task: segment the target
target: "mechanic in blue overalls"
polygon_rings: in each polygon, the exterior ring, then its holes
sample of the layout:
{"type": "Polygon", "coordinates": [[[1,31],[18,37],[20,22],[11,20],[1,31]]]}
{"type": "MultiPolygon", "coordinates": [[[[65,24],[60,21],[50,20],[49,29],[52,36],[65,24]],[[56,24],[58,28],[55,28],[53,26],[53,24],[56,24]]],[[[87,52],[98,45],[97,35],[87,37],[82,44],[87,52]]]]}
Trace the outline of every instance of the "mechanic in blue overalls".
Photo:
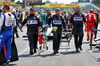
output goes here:
{"type": "Polygon", "coordinates": [[[9,64],[11,56],[11,44],[13,35],[12,26],[13,26],[17,23],[15,23],[15,18],[14,17],[9,11],[10,8],[9,5],[4,5],[3,9],[3,13],[0,18],[0,54],[1,52],[3,47],[6,43],[6,48],[7,52],[6,53],[7,55],[6,60],[6,64],[9,64]]]}

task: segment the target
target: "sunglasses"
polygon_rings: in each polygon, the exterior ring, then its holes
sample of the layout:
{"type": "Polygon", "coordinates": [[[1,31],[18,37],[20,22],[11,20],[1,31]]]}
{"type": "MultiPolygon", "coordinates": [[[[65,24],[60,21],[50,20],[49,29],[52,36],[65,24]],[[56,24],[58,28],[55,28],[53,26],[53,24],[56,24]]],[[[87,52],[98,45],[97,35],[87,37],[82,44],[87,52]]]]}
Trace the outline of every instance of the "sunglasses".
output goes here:
{"type": "Polygon", "coordinates": [[[61,10],[57,10],[55,11],[59,11],[61,10]]]}

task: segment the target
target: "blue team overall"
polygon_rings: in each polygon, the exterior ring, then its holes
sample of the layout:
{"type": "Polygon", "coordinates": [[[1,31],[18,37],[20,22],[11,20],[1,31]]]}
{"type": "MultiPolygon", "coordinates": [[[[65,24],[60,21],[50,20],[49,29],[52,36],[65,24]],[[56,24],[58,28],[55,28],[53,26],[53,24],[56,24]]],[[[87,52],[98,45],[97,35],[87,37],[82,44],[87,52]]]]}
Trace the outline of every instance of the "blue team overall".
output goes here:
{"type": "MultiPolygon", "coordinates": [[[[12,30],[12,26],[7,26],[5,25],[6,19],[5,13],[4,15],[3,13],[4,17],[4,20],[2,28],[3,28],[3,31],[0,32],[0,54],[2,50],[2,48],[6,43],[6,51],[7,49],[6,56],[7,54],[6,58],[6,61],[10,61],[11,53],[11,45],[13,34],[12,30]]],[[[12,19],[7,20],[9,21],[9,25],[12,21],[13,23],[12,19]]]]}

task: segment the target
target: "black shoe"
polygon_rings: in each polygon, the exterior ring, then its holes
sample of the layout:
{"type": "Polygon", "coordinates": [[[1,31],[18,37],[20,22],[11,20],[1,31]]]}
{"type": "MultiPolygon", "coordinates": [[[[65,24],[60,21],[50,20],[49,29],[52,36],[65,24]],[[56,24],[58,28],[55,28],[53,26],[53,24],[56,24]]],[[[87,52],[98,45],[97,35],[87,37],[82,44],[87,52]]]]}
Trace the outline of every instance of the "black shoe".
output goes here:
{"type": "Polygon", "coordinates": [[[5,66],[9,66],[9,61],[7,61],[5,65],[5,66]]]}
{"type": "Polygon", "coordinates": [[[54,51],[54,54],[60,53],[58,51],[54,51]]]}
{"type": "Polygon", "coordinates": [[[30,53],[32,56],[34,54],[32,50],[31,49],[30,53]]]}
{"type": "Polygon", "coordinates": [[[83,50],[82,47],[80,47],[78,48],[82,51],[83,50]]]}
{"type": "Polygon", "coordinates": [[[37,53],[36,49],[34,49],[34,53],[37,53]]]}
{"type": "Polygon", "coordinates": [[[38,49],[38,48],[39,47],[35,48],[38,49]]]}
{"type": "Polygon", "coordinates": [[[19,38],[19,35],[16,35],[16,38],[19,38]]]}
{"type": "Polygon", "coordinates": [[[19,36],[15,37],[18,38],[19,38],[19,36]]]}
{"type": "Polygon", "coordinates": [[[76,52],[80,52],[77,48],[76,51],[76,52]]]}
{"type": "Polygon", "coordinates": [[[94,38],[96,39],[96,35],[94,38]]]}

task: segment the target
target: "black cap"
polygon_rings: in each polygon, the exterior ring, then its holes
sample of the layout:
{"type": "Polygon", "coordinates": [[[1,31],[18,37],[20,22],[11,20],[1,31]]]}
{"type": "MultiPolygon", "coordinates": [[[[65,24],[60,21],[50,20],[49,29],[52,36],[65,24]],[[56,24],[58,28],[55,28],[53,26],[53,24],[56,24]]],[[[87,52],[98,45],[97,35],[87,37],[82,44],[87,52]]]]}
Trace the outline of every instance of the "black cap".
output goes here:
{"type": "Polygon", "coordinates": [[[31,11],[34,11],[34,8],[30,8],[31,11]]]}

